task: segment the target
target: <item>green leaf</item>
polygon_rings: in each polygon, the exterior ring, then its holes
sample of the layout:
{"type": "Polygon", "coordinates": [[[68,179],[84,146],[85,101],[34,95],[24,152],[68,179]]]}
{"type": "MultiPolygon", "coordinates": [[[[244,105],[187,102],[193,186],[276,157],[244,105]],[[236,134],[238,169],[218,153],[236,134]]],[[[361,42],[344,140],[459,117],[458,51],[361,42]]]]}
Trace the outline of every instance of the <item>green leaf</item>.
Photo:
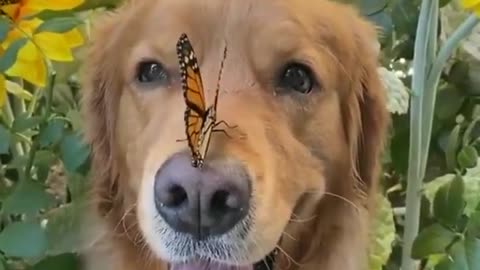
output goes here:
{"type": "Polygon", "coordinates": [[[463,198],[464,190],[465,189],[463,180],[461,176],[456,176],[450,181],[439,188],[435,196],[433,203],[433,213],[436,218],[443,224],[454,228],[458,220],[462,214],[465,206],[465,202],[463,198]]]}
{"type": "Polygon", "coordinates": [[[1,16],[0,19],[0,41],[3,41],[6,37],[10,28],[10,20],[9,20],[3,16],[1,16]]]}
{"type": "Polygon", "coordinates": [[[15,62],[16,61],[19,50],[27,43],[28,39],[26,38],[20,38],[11,43],[4,53],[0,59],[0,72],[4,72],[10,68],[15,62]]]}
{"type": "Polygon", "coordinates": [[[56,255],[64,253],[75,252],[79,251],[84,248],[88,241],[82,230],[84,228],[85,224],[82,214],[87,211],[87,200],[77,199],[77,200],[60,208],[55,209],[49,212],[47,216],[48,221],[46,229],[49,244],[47,254],[50,255],[56,255]]]}
{"type": "Polygon", "coordinates": [[[448,252],[450,256],[444,258],[437,266],[434,270],[476,270],[480,269],[480,239],[472,238],[466,238],[465,240],[459,241],[452,245],[448,252]]]}
{"type": "Polygon", "coordinates": [[[80,261],[79,257],[74,254],[70,253],[66,253],[55,256],[49,256],[45,258],[27,270],[79,270],[81,261],[80,261]]]}
{"type": "Polygon", "coordinates": [[[46,150],[39,150],[35,155],[34,165],[36,166],[37,170],[37,180],[41,182],[44,182],[47,178],[51,168],[54,162],[57,160],[55,155],[53,152],[46,150]]]}
{"type": "Polygon", "coordinates": [[[72,10],[41,10],[41,11],[30,14],[27,16],[22,17],[23,20],[26,20],[36,18],[40,19],[44,21],[50,20],[50,19],[58,17],[65,17],[74,16],[75,12],[72,10]]]}
{"type": "Polygon", "coordinates": [[[22,213],[28,216],[32,216],[36,214],[39,210],[43,209],[47,209],[53,205],[54,201],[51,195],[46,192],[44,186],[37,182],[26,180],[19,183],[16,187],[11,195],[6,199],[4,203],[3,210],[6,214],[18,214],[22,213]]]}
{"type": "Polygon", "coordinates": [[[423,229],[419,234],[414,241],[412,249],[412,258],[417,259],[421,259],[431,255],[437,254],[441,254],[445,252],[447,247],[456,239],[456,234],[437,223],[423,229]]]}
{"type": "Polygon", "coordinates": [[[63,120],[59,119],[53,119],[48,122],[47,126],[41,129],[40,131],[38,140],[41,147],[44,147],[56,144],[60,141],[63,135],[64,127],[65,122],[63,120]]]}
{"type": "Polygon", "coordinates": [[[392,251],[392,244],[395,239],[395,228],[392,209],[389,201],[381,194],[377,194],[376,215],[374,222],[374,226],[371,232],[373,234],[370,239],[372,248],[369,252],[369,270],[382,270],[382,268],[387,262],[392,251]]]}
{"type": "Polygon", "coordinates": [[[468,222],[467,229],[468,234],[473,236],[474,237],[480,238],[480,210],[478,210],[472,214],[468,222]]]}
{"type": "Polygon", "coordinates": [[[460,131],[461,127],[460,125],[456,125],[449,136],[446,151],[446,155],[445,153],[446,159],[447,169],[450,171],[454,171],[456,167],[457,163],[456,164],[457,151],[460,141],[460,131]]]}
{"type": "Polygon", "coordinates": [[[360,9],[363,15],[370,16],[383,10],[387,5],[386,0],[362,0],[360,3],[360,9]]]}
{"type": "Polygon", "coordinates": [[[0,126],[0,154],[7,154],[9,151],[10,142],[11,138],[10,132],[1,125],[0,126]]]}
{"type": "Polygon", "coordinates": [[[476,166],[477,165],[477,161],[479,157],[476,148],[470,145],[463,147],[461,151],[458,153],[457,160],[459,165],[463,168],[472,168],[476,166]]]}
{"type": "Polygon", "coordinates": [[[437,100],[437,104],[435,107],[435,114],[439,120],[444,121],[455,117],[462,105],[465,100],[465,96],[453,85],[449,85],[445,87],[438,91],[437,100]]]}
{"type": "Polygon", "coordinates": [[[77,170],[87,160],[89,156],[89,149],[86,144],[83,143],[82,139],[77,134],[71,134],[64,137],[60,145],[61,157],[65,167],[68,171],[73,172],[77,170]]]}
{"type": "Polygon", "coordinates": [[[47,238],[44,229],[37,223],[31,223],[18,222],[8,225],[0,234],[0,250],[4,252],[8,256],[26,258],[32,258],[41,256],[45,253],[47,246],[47,238]]]}
{"type": "Polygon", "coordinates": [[[73,29],[84,22],[81,20],[75,17],[56,17],[58,18],[53,18],[43,22],[36,30],[35,33],[45,32],[64,33],[69,31],[73,29]]]}
{"type": "Polygon", "coordinates": [[[16,132],[20,133],[29,129],[31,129],[40,123],[42,119],[38,116],[30,116],[29,117],[27,113],[22,113],[17,116],[14,121],[12,125],[12,132],[16,133],[16,132]]]}
{"type": "Polygon", "coordinates": [[[72,199],[72,200],[76,200],[82,198],[86,195],[88,191],[90,186],[89,185],[88,177],[86,177],[79,173],[69,173],[67,174],[68,184],[68,188],[69,188],[72,199]]]}
{"type": "MultiPolygon", "coordinates": [[[[465,189],[464,198],[466,202],[464,212],[468,217],[474,212],[476,207],[480,202],[480,162],[477,162],[477,166],[473,168],[467,170],[463,177],[465,189]]],[[[440,187],[446,184],[454,179],[457,176],[453,174],[446,174],[435,179],[426,184],[424,188],[425,195],[432,204],[436,193],[440,187]]]]}
{"type": "Polygon", "coordinates": [[[75,131],[82,130],[83,126],[82,117],[81,118],[81,113],[77,110],[76,110],[73,109],[68,111],[66,116],[67,116],[70,121],[73,130],[75,131]]]}

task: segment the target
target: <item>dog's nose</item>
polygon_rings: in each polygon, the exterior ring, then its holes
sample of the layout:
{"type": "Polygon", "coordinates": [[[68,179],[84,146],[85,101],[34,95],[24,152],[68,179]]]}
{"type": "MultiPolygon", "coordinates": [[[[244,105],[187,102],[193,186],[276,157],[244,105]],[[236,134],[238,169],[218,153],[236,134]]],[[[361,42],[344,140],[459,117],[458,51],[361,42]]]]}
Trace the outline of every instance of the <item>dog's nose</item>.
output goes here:
{"type": "Polygon", "coordinates": [[[221,164],[217,166],[210,166],[206,164],[201,168],[194,168],[191,164],[190,156],[179,152],[166,161],[156,174],[154,189],[155,202],[157,210],[161,216],[175,231],[189,234],[199,240],[212,236],[226,233],[244,218],[248,212],[251,189],[249,177],[245,168],[238,164],[221,164]]]}

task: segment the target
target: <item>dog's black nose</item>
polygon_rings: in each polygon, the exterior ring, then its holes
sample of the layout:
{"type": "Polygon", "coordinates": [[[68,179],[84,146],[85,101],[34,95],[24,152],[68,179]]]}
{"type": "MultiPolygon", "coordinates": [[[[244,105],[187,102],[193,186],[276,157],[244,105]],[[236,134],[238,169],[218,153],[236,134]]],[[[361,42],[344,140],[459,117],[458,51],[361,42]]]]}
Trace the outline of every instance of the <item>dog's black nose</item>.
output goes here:
{"type": "Polygon", "coordinates": [[[156,174],[154,189],[155,202],[157,210],[161,216],[175,231],[189,234],[199,240],[211,236],[224,234],[232,228],[244,218],[248,212],[251,189],[250,179],[245,168],[238,164],[227,163],[212,167],[206,164],[201,168],[192,167],[190,156],[183,153],[178,153],[166,161],[156,174]]]}

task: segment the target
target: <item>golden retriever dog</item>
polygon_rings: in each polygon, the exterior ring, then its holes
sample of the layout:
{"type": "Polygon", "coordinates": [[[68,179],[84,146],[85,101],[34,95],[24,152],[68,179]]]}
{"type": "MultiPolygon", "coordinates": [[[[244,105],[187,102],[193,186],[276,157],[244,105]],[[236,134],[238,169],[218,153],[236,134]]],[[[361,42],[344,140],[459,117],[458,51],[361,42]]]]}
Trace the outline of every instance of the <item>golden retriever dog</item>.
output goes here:
{"type": "Polygon", "coordinates": [[[129,1],[97,22],[90,54],[87,60],[83,109],[86,121],[86,137],[92,148],[93,165],[92,176],[95,211],[106,232],[101,241],[104,253],[92,251],[91,266],[103,258],[104,264],[95,269],[144,270],[363,270],[367,264],[369,222],[372,217],[372,203],[380,169],[380,158],[388,122],[384,91],[377,70],[378,43],[376,29],[351,7],[326,0],[138,0],[129,1]],[[186,105],[183,94],[176,43],[183,32],[187,34],[196,53],[208,104],[213,103],[223,51],[227,47],[218,100],[217,117],[235,128],[222,127],[225,132],[214,132],[203,168],[194,168],[186,137],[184,116],[186,105]]]}

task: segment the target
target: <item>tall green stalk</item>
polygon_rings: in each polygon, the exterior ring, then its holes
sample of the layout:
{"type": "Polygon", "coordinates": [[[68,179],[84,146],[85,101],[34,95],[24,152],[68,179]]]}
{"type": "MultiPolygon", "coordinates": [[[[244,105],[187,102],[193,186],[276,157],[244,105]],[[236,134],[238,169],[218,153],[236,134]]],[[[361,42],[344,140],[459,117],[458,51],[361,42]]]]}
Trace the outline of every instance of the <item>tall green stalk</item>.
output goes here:
{"type": "Polygon", "coordinates": [[[415,261],[411,257],[411,250],[414,240],[418,234],[420,210],[422,177],[421,176],[421,169],[422,149],[421,145],[422,139],[422,117],[421,119],[423,100],[423,93],[426,83],[426,75],[429,67],[428,64],[429,33],[432,11],[435,6],[434,2],[439,0],[423,0],[421,6],[419,18],[419,22],[417,27],[413,61],[412,90],[410,113],[410,132],[409,159],[407,177],[408,181],[407,185],[405,229],[403,242],[402,265],[402,270],[412,270],[416,269],[415,261]]]}
{"type": "Polygon", "coordinates": [[[478,24],[479,19],[472,15],[449,37],[436,56],[439,12],[438,0],[423,0],[421,6],[415,44],[415,50],[413,64],[412,91],[410,114],[410,135],[408,179],[407,187],[405,231],[403,241],[402,270],[413,270],[417,269],[415,260],[411,259],[411,251],[413,243],[418,234],[420,217],[421,191],[426,169],[430,144],[437,90],[440,77],[446,62],[462,40],[471,33],[472,29],[478,24]]]}

